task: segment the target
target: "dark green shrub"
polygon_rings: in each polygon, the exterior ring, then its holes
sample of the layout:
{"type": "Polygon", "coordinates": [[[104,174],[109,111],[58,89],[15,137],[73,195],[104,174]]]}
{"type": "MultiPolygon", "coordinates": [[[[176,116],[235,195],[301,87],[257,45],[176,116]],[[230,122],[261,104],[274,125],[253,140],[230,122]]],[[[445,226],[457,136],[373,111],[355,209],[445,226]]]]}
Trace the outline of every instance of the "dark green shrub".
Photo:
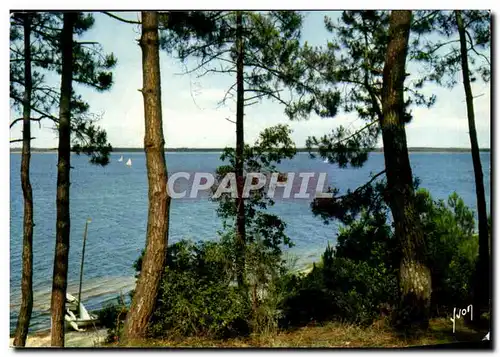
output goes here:
{"type": "Polygon", "coordinates": [[[97,315],[100,323],[103,327],[107,328],[107,332],[108,332],[106,340],[108,343],[117,341],[125,319],[128,307],[125,303],[123,296],[119,296],[116,300],[105,305],[102,309],[97,311],[97,315]]]}
{"type": "MultiPolygon", "coordinates": [[[[247,335],[251,332],[268,333],[276,331],[281,313],[281,304],[287,293],[283,282],[288,273],[281,255],[276,253],[276,249],[268,246],[265,238],[254,237],[246,246],[245,257],[245,287],[237,287],[235,263],[236,255],[235,240],[227,233],[217,242],[202,242],[194,243],[184,240],[169,246],[166,261],[166,268],[162,276],[162,280],[154,312],[149,324],[149,335],[154,336],[209,336],[215,338],[222,338],[247,335]]],[[[141,270],[141,258],[135,262],[135,268],[141,270]]]]}
{"type": "MultiPolygon", "coordinates": [[[[247,321],[249,309],[249,303],[232,282],[231,264],[227,260],[226,248],[223,243],[209,242],[202,242],[194,243],[183,240],[168,247],[166,268],[162,276],[162,280],[155,309],[149,325],[149,334],[156,337],[165,336],[183,336],[204,335],[216,338],[247,334],[249,329],[247,321]]],[[[140,270],[142,261],[138,259],[135,266],[140,270]]]]}
{"type": "Polygon", "coordinates": [[[372,322],[380,313],[382,305],[388,302],[393,302],[397,295],[397,282],[394,274],[389,274],[384,265],[374,267],[365,262],[337,256],[332,248],[328,247],[324,253],[322,263],[319,267],[315,266],[309,274],[302,278],[298,278],[291,282],[292,287],[291,293],[284,303],[285,317],[282,321],[284,326],[302,325],[313,321],[318,322],[328,321],[332,319],[365,324],[372,322]]]}
{"type": "Polygon", "coordinates": [[[154,336],[160,336],[166,333],[182,336],[199,335],[208,335],[214,337],[226,337],[243,334],[247,328],[245,321],[248,314],[248,305],[235,288],[214,280],[199,281],[199,275],[192,271],[176,271],[167,267],[164,277],[157,305],[151,322],[150,331],[154,336]]]}
{"type": "MultiPolygon", "coordinates": [[[[335,251],[330,245],[323,255],[322,262],[304,277],[297,277],[288,281],[289,294],[283,304],[284,317],[281,321],[284,326],[297,325],[334,319],[362,323],[369,323],[381,315],[389,313],[398,301],[398,290],[397,277],[399,264],[398,247],[394,238],[393,229],[387,220],[390,214],[386,204],[371,204],[372,210],[362,209],[358,218],[340,230],[335,251]]],[[[474,233],[474,215],[455,192],[450,196],[446,205],[443,201],[434,201],[426,190],[418,190],[417,195],[417,207],[421,216],[427,248],[427,263],[431,270],[433,291],[431,305],[433,315],[448,314],[457,303],[468,304],[471,300],[471,285],[478,248],[477,237],[474,233]]]]}
{"type": "Polygon", "coordinates": [[[432,287],[433,291],[431,305],[434,313],[440,315],[446,315],[457,303],[466,304],[470,303],[472,298],[471,281],[475,267],[475,262],[478,252],[478,237],[474,233],[475,222],[473,213],[455,192],[450,195],[446,205],[443,200],[434,201],[426,190],[419,190],[417,194],[418,202],[426,239],[428,263],[432,274],[432,287]]]}

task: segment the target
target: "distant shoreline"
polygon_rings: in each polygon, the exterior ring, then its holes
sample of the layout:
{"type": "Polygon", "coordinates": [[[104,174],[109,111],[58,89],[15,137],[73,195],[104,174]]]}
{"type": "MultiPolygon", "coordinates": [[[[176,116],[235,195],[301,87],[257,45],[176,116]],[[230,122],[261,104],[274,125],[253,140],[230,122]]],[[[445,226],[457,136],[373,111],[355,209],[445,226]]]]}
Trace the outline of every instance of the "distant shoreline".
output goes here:
{"type": "MultiPolygon", "coordinates": [[[[470,148],[456,148],[450,147],[446,148],[430,147],[408,147],[409,152],[418,152],[443,153],[470,152],[470,148]]],[[[164,152],[222,152],[225,148],[167,148],[164,152]]],[[[137,148],[117,147],[112,149],[114,153],[127,152],[142,152],[145,150],[142,148],[137,148]]],[[[32,148],[30,152],[37,153],[56,153],[58,148],[32,148]]],[[[22,148],[11,148],[10,151],[12,153],[20,153],[22,148]]],[[[298,148],[296,152],[308,152],[307,148],[298,148]]],[[[480,151],[483,152],[491,152],[491,148],[481,148],[480,151]]],[[[376,148],[370,152],[381,152],[384,150],[381,148],[376,148]]],[[[317,152],[315,149],[313,152],[317,152]]]]}

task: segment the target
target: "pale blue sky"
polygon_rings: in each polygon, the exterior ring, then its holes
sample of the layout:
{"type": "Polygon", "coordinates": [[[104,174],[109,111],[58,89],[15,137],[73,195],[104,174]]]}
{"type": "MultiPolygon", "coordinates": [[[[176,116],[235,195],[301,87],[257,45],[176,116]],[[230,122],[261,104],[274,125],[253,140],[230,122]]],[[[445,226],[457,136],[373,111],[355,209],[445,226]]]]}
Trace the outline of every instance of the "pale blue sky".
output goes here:
{"type": "MultiPolygon", "coordinates": [[[[231,83],[231,78],[215,75],[198,78],[194,75],[178,75],[185,69],[177,60],[161,52],[162,109],[166,147],[216,147],[233,146],[235,142],[235,126],[223,118],[235,118],[235,107],[229,104],[217,109],[217,104],[231,83]]],[[[98,93],[86,88],[77,87],[79,91],[90,104],[93,112],[105,114],[99,124],[107,130],[109,142],[115,147],[142,147],[144,132],[143,103],[142,94],[137,90],[142,87],[141,52],[136,40],[141,36],[139,26],[121,23],[102,14],[95,13],[95,27],[83,38],[100,42],[106,52],[113,52],[118,60],[115,72],[113,89],[106,93],[98,93]]],[[[437,103],[432,109],[413,108],[414,119],[407,127],[408,146],[445,147],[470,147],[463,87],[460,80],[458,85],[452,90],[428,85],[424,91],[437,94],[437,103]]],[[[290,122],[284,114],[282,105],[266,100],[260,104],[247,108],[245,120],[245,141],[253,142],[260,131],[266,127],[281,123],[289,123],[293,130],[292,136],[298,147],[303,147],[308,136],[326,134],[340,124],[349,125],[354,128],[364,124],[353,115],[339,114],[336,118],[322,119],[313,116],[309,121],[290,122]]],[[[477,81],[473,86],[474,95],[485,94],[475,100],[476,125],[480,147],[490,147],[490,85],[477,81]]],[[[301,37],[314,45],[324,45],[329,35],[324,28],[323,15],[338,16],[338,11],[326,12],[307,12],[301,37]]],[[[36,124],[33,128],[33,147],[57,147],[57,136],[49,129],[51,123],[45,122],[40,130],[36,124]]],[[[138,19],[141,14],[134,12],[116,14],[131,19],[138,19]]],[[[11,138],[21,138],[21,125],[11,131],[11,138]]]]}

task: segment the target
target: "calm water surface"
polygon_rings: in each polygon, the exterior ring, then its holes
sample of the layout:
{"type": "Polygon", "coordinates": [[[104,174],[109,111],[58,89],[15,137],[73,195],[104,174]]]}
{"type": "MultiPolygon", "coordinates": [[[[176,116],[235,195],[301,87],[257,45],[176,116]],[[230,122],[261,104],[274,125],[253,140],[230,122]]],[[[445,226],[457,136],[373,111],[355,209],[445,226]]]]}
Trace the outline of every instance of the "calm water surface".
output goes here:
{"type": "MultiPolygon", "coordinates": [[[[72,156],[71,187],[71,239],[69,273],[69,292],[77,294],[83,233],[87,217],[91,218],[86,247],[84,281],[82,297],[90,309],[98,308],[121,292],[125,293],[134,287],[134,270],[131,266],[144,246],[147,220],[147,180],[144,153],[123,153],[124,161],[118,162],[121,153],[113,153],[111,163],[105,168],[90,165],[86,156],[72,156]],[[125,167],[124,162],[132,158],[132,167],[125,167]]],[[[34,309],[31,330],[49,327],[50,294],[54,252],[56,209],[55,203],[57,154],[52,153],[36,153],[32,155],[31,173],[34,201],[34,309]]],[[[420,178],[420,186],[429,190],[434,198],[445,199],[455,190],[473,210],[476,206],[473,169],[470,153],[412,153],[410,156],[414,174],[420,178]]],[[[287,222],[287,232],[296,245],[288,253],[299,258],[296,266],[300,267],[318,259],[328,242],[335,244],[338,224],[324,225],[320,219],[313,216],[310,210],[310,200],[297,199],[293,200],[278,200],[272,210],[287,222]]],[[[172,200],[170,215],[171,219],[169,243],[185,238],[196,240],[216,239],[221,223],[215,213],[216,204],[209,201],[206,195],[198,199],[172,200]]],[[[19,175],[21,154],[11,154],[10,178],[10,281],[11,331],[15,328],[20,296],[23,201],[19,175]]],[[[377,173],[384,168],[383,154],[372,153],[366,165],[359,169],[341,169],[317,159],[310,159],[307,153],[300,153],[294,159],[283,162],[279,169],[289,172],[327,172],[328,183],[344,191],[355,188],[369,179],[371,173],[377,173]]],[[[221,164],[218,153],[167,153],[168,172],[188,171],[212,172],[221,164]]],[[[490,204],[490,153],[481,153],[485,182],[488,211],[490,204]]]]}

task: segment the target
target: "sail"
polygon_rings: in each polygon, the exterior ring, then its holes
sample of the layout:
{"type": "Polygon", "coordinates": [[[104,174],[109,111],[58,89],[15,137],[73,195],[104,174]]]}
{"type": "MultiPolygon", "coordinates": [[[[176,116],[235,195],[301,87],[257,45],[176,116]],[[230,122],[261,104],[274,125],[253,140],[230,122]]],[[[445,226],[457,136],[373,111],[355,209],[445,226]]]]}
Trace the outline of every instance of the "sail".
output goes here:
{"type": "Polygon", "coordinates": [[[130,158],[129,158],[127,162],[126,163],[127,166],[132,166],[132,162],[130,158]]]}
{"type": "Polygon", "coordinates": [[[81,320],[91,320],[92,318],[92,317],[88,312],[87,310],[82,303],[79,303],[79,308],[78,313],[80,321],[81,320]]]}
{"type": "Polygon", "coordinates": [[[123,156],[121,156],[118,161],[118,162],[122,162],[123,160],[123,156]]]}

